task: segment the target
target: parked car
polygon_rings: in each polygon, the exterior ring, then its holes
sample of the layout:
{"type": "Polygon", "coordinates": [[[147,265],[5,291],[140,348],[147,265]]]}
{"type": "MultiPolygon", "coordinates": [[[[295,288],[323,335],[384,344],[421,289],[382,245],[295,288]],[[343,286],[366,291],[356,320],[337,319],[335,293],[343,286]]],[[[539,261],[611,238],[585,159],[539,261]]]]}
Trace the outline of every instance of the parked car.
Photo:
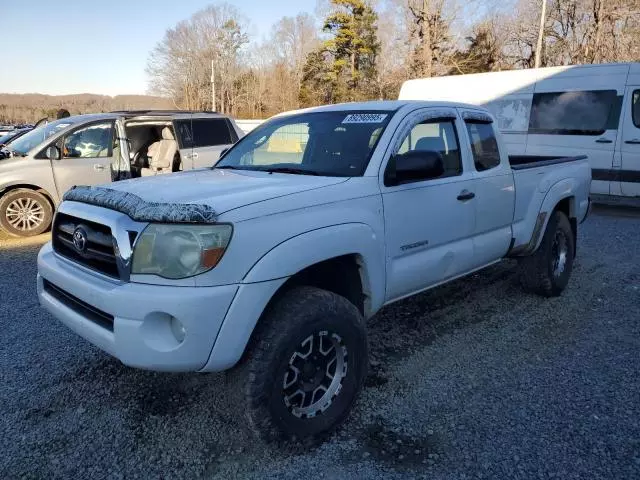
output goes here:
{"type": "Polygon", "coordinates": [[[24,128],[16,129],[5,134],[0,137],[0,159],[7,158],[11,156],[9,148],[10,143],[16,140],[25,134],[32,130],[32,128],[26,127],[24,128]]]}
{"type": "Polygon", "coordinates": [[[44,232],[50,227],[53,211],[65,192],[75,184],[101,184],[132,177],[149,176],[211,166],[219,157],[221,152],[244,135],[231,118],[213,113],[163,111],[136,111],[72,116],[47,123],[22,136],[10,144],[11,158],[0,160],[0,227],[12,235],[29,236],[44,232]]]}
{"type": "Polygon", "coordinates": [[[640,63],[587,65],[530,69],[411,80],[403,84],[399,98],[409,100],[459,100],[489,108],[495,116],[510,154],[559,155],[571,155],[586,154],[593,170],[591,192],[594,201],[640,205],[640,63]]]}
{"type": "Polygon", "coordinates": [[[243,409],[255,430],[265,438],[294,438],[301,442],[323,437],[346,418],[364,382],[368,366],[366,320],[385,305],[465,275],[509,257],[520,258],[525,287],[544,296],[558,296],[568,284],[576,251],[577,229],[589,212],[590,167],[585,157],[545,158],[520,156],[509,159],[488,111],[464,104],[396,101],[334,105],[285,114],[265,122],[234,145],[212,169],[116,183],[106,187],[77,187],[67,192],[56,216],[50,241],[39,251],[37,284],[40,303],[72,330],[129,366],[161,371],[218,371],[232,368],[238,391],[246,395],[243,409]]]}

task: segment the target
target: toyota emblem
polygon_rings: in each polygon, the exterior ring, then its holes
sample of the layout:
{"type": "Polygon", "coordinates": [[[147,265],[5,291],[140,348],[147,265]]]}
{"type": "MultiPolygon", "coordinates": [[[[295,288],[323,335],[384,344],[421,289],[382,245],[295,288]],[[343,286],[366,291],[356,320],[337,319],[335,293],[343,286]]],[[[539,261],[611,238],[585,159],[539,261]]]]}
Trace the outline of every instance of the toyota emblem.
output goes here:
{"type": "Polygon", "coordinates": [[[76,250],[80,253],[84,253],[86,249],[87,243],[87,234],[83,228],[79,227],[74,230],[73,236],[73,243],[76,250]]]}

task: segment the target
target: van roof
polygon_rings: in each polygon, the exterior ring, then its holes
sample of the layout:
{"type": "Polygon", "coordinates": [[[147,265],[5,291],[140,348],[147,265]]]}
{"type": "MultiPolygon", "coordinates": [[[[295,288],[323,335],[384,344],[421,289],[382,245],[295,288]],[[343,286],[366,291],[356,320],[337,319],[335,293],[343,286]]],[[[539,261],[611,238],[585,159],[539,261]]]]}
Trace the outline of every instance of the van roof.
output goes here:
{"type": "Polygon", "coordinates": [[[216,112],[176,110],[123,110],[119,111],[116,111],[100,113],[94,113],[74,115],[64,118],[69,123],[78,123],[88,121],[109,119],[113,119],[124,116],[128,118],[137,117],[153,117],[155,116],[164,117],[176,115],[203,115],[215,117],[224,117],[226,116],[216,112]]]}
{"type": "Polygon", "coordinates": [[[485,108],[470,104],[458,102],[442,101],[402,100],[388,100],[383,101],[351,102],[327,105],[296,110],[280,113],[275,116],[280,116],[303,113],[330,111],[348,111],[352,110],[369,111],[383,110],[390,111],[396,111],[403,107],[410,105],[418,107],[440,107],[463,108],[468,108],[485,111],[485,108]]]}

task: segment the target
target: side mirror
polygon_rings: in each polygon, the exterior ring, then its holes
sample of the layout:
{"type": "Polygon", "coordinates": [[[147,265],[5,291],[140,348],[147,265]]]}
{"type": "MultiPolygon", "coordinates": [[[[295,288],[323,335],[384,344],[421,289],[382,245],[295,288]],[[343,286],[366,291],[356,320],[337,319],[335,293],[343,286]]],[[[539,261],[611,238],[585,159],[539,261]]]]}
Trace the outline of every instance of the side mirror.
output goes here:
{"type": "Polygon", "coordinates": [[[59,148],[57,146],[53,145],[47,148],[45,152],[46,157],[51,160],[60,160],[61,156],[61,152],[59,148]]]}
{"type": "Polygon", "coordinates": [[[390,160],[385,176],[385,185],[390,186],[399,185],[404,183],[434,179],[440,177],[444,172],[444,166],[442,157],[440,153],[433,151],[412,150],[402,154],[396,154],[390,160]]]}

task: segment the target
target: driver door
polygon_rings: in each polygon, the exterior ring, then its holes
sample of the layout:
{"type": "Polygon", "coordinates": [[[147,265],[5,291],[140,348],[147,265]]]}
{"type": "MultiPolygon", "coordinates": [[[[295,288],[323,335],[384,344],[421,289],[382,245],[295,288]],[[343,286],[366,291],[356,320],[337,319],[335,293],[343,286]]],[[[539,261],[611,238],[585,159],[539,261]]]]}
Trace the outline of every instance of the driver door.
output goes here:
{"type": "Polygon", "coordinates": [[[60,159],[51,161],[56,187],[60,196],[75,185],[93,185],[111,183],[111,165],[115,162],[114,155],[119,156],[120,152],[113,120],[85,124],[67,134],[57,141],[56,145],[60,150],[60,159]]]}
{"type": "MultiPolygon", "coordinates": [[[[386,301],[392,301],[430,287],[471,270],[473,265],[473,239],[476,209],[474,174],[467,164],[463,165],[466,150],[460,147],[458,133],[463,127],[453,108],[449,116],[434,119],[431,108],[413,114],[398,130],[403,137],[394,139],[391,145],[396,145],[393,155],[411,152],[434,152],[443,158],[443,172],[435,178],[413,178],[400,184],[389,184],[385,176],[381,179],[387,254],[387,282],[386,301]]],[[[393,168],[391,162],[386,169],[393,168]]]]}

